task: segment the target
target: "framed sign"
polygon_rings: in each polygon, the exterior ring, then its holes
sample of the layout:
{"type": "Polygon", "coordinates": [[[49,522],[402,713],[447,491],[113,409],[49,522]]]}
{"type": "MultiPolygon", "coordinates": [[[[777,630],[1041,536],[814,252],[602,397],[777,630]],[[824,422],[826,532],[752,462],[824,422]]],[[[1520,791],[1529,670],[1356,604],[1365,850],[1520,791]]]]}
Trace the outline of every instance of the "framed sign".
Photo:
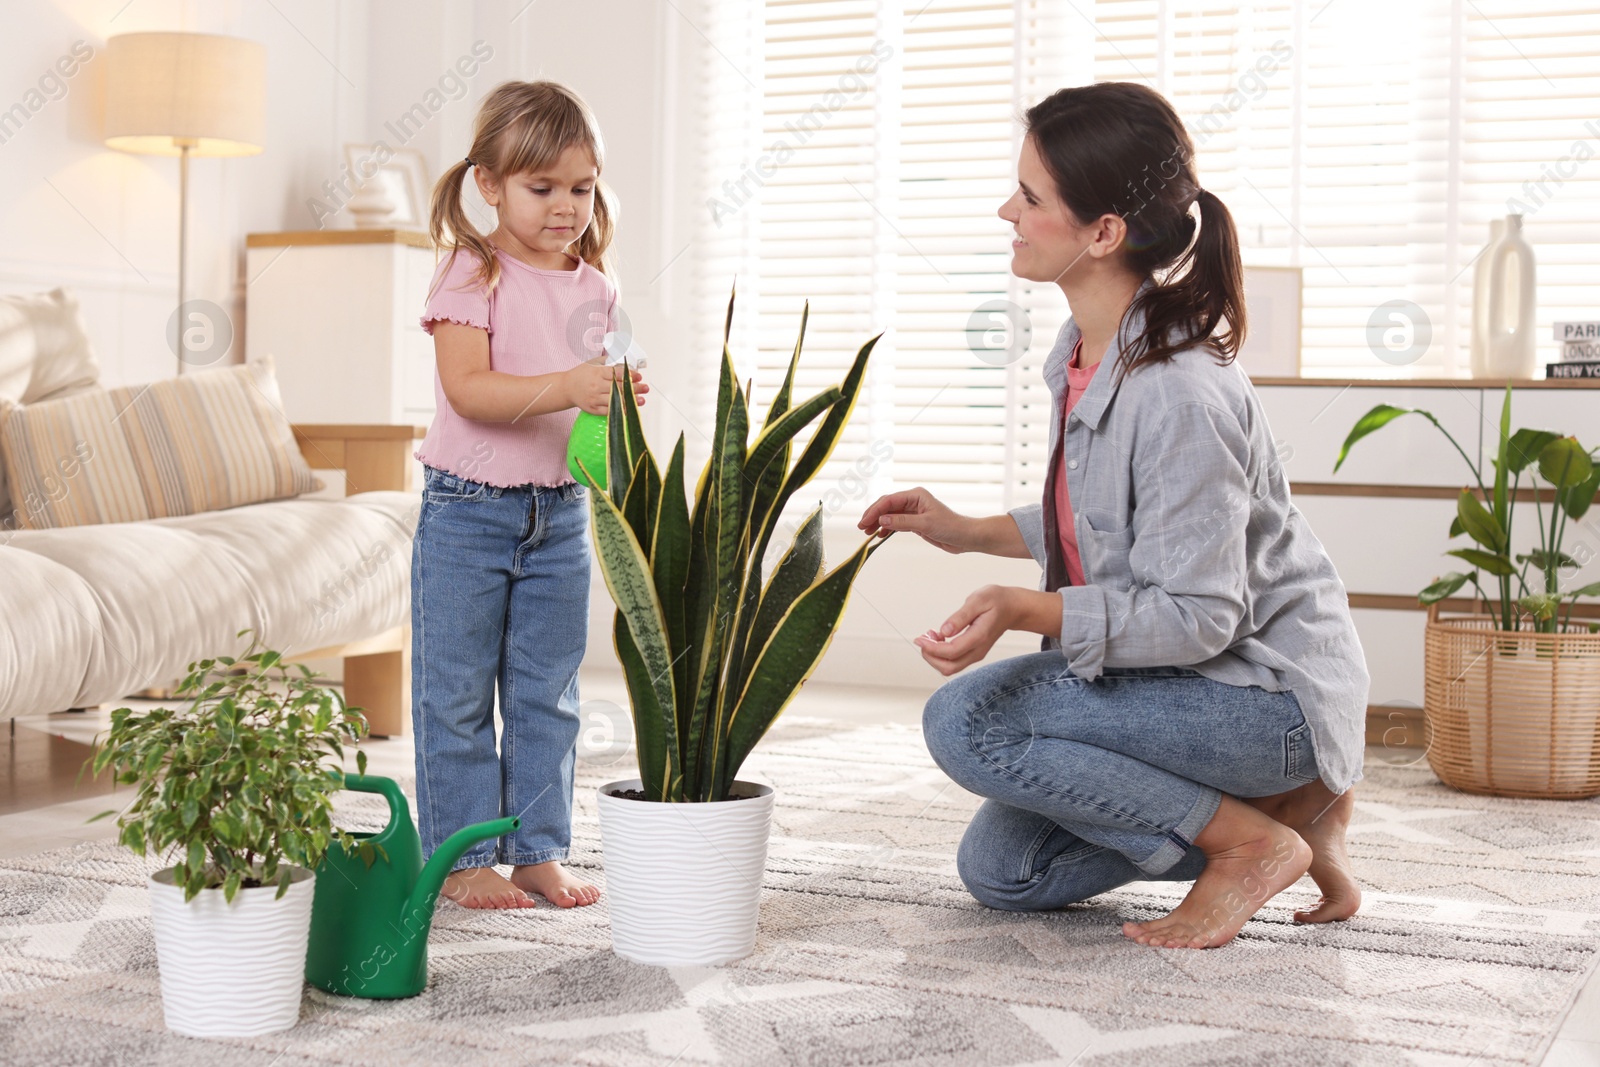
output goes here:
{"type": "Polygon", "coordinates": [[[1236,358],[1251,377],[1299,377],[1301,373],[1301,343],[1303,271],[1298,267],[1268,267],[1244,266],[1244,281],[1247,323],[1246,340],[1236,358]]]}

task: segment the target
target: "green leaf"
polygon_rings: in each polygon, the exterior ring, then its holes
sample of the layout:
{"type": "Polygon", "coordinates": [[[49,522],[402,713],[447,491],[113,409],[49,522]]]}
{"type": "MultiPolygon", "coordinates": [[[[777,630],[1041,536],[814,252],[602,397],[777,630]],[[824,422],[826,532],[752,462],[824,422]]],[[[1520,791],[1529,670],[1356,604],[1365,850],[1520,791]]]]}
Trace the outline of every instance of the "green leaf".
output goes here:
{"type": "Polygon", "coordinates": [[[681,432],[668,465],[655,515],[651,554],[654,583],[667,627],[668,645],[672,658],[680,774],[688,759],[683,750],[692,702],[688,688],[692,657],[686,654],[689,642],[688,606],[685,591],[691,556],[691,526],[684,482],[685,437],[681,432]]]}
{"type": "Polygon", "coordinates": [[[1510,576],[1517,573],[1516,567],[1505,556],[1474,549],[1460,549],[1451,551],[1446,554],[1465,560],[1476,567],[1498,576],[1510,576]]]}
{"type": "Polygon", "coordinates": [[[1541,621],[1547,621],[1554,617],[1561,600],[1560,596],[1553,594],[1531,594],[1518,598],[1517,603],[1519,608],[1541,621]]]}
{"type": "MultiPolygon", "coordinates": [[[[749,623],[747,641],[749,647],[758,652],[766,646],[779,622],[798,598],[815,583],[822,571],[824,561],[823,510],[820,504],[803,522],[788,550],[780,560],[770,581],[760,596],[759,609],[749,623]]],[[[749,672],[747,664],[733,676],[737,679],[736,691],[742,688],[749,672]]]]}
{"type": "Polygon", "coordinates": [[[1452,517],[1452,521],[1449,530],[1448,537],[1452,539],[1461,535],[1465,531],[1458,514],[1452,517]]]}
{"type": "Polygon", "coordinates": [[[1548,431],[1524,429],[1515,432],[1508,443],[1507,452],[1507,460],[1512,474],[1520,473],[1540,458],[1541,451],[1551,442],[1559,439],[1562,435],[1548,431]]]}
{"type": "MultiPolygon", "coordinates": [[[[1515,560],[1520,563],[1528,563],[1534,566],[1537,570],[1542,571],[1547,570],[1547,561],[1552,558],[1543,549],[1534,549],[1529,552],[1516,555],[1515,560]]],[[[1554,555],[1555,566],[1559,568],[1577,568],[1579,563],[1563,551],[1554,555]]]]}
{"type": "Polygon", "coordinates": [[[640,748],[641,771],[654,776],[655,795],[668,786],[677,761],[676,714],[672,680],[672,663],[665,623],[649,566],[641,546],[608,493],[590,493],[593,535],[604,578],[631,637],[631,646],[619,642],[619,657],[628,646],[637,652],[644,690],[629,690],[635,701],[635,726],[640,748]],[[646,753],[645,747],[653,736],[662,738],[663,751],[646,753]],[[654,705],[645,703],[653,695],[654,705]]]}
{"type": "Polygon", "coordinates": [[[1600,582],[1595,582],[1563,594],[1565,598],[1592,597],[1600,597],[1600,582]]]}
{"type": "Polygon", "coordinates": [[[1469,575],[1459,572],[1451,572],[1426,587],[1419,594],[1419,601],[1424,605],[1430,605],[1451,596],[1461,589],[1469,579],[1469,575]]]}
{"type": "Polygon", "coordinates": [[[1342,445],[1332,472],[1337,473],[1347,457],[1352,446],[1365,437],[1382,428],[1403,415],[1414,413],[1427,415],[1426,412],[1384,404],[1379,404],[1370,410],[1355,423],[1342,445]]]}
{"type": "Polygon", "coordinates": [[[723,798],[748,754],[815,669],[830,642],[846,606],[852,582],[870,556],[887,538],[869,538],[843,563],[811,586],[791,605],[766,643],[761,647],[726,725],[727,754],[720,769],[716,798],[723,798]]]}
{"type": "Polygon", "coordinates": [[[1501,522],[1476,497],[1470,490],[1463,489],[1458,497],[1457,514],[1463,528],[1472,539],[1494,553],[1503,553],[1506,548],[1506,534],[1501,522]]]}
{"type": "Polygon", "coordinates": [[[1581,521],[1600,492],[1600,466],[1595,466],[1588,478],[1579,484],[1564,490],[1558,490],[1558,499],[1562,508],[1572,520],[1581,521]]]}
{"type": "Polygon", "coordinates": [[[1560,490],[1583,484],[1594,472],[1594,466],[1588,455],[1574,437],[1557,438],[1547,444],[1539,456],[1539,468],[1541,476],[1554,487],[1560,490]]]}

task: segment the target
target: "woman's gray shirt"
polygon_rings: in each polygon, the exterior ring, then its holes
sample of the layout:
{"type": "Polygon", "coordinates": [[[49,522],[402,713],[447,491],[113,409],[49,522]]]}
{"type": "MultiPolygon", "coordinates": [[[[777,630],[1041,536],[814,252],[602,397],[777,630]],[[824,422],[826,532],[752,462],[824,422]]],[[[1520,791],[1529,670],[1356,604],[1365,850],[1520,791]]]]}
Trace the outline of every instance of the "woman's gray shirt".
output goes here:
{"type": "MultiPolygon", "coordinates": [[[[1126,314],[1114,347],[1069,416],[1062,456],[1086,585],[1063,587],[1061,637],[1045,644],[1062,649],[1072,673],[1091,682],[1107,667],[1187,666],[1218,682],[1294,693],[1313,732],[1319,771],[1329,789],[1342,793],[1361,778],[1369,678],[1342,581],[1305,519],[1290,500],[1288,483],[1256,392],[1238,363],[1219,366],[1211,352],[1197,347],[1131,372],[1120,383],[1117,362],[1143,327],[1142,314],[1126,314]]],[[[1049,454],[1054,454],[1066,381],[1066,362],[1081,333],[1069,318],[1042,371],[1054,399],[1049,454]]],[[[1041,503],[1010,511],[1035,561],[1046,563],[1041,503]]]]}

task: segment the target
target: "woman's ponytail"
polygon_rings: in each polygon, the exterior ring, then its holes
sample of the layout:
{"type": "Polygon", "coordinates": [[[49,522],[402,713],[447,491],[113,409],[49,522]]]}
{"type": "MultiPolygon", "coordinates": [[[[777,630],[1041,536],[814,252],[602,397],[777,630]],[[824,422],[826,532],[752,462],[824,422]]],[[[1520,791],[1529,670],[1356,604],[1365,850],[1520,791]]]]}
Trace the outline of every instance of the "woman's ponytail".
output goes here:
{"type": "Polygon", "coordinates": [[[1186,349],[1204,344],[1224,364],[1234,360],[1247,333],[1240,244],[1231,213],[1221,199],[1200,187],[1193,168],[1194,147],[1185,126],[1169,102],[1156,91],[1135,83],[1107,82],[1060,90],[1026,111],[1026,128],[1067,206],[1081,223],[1109,214],[1121,215],[1127,225],[1127,268],[1155,282],[1129,307],[1143,312],[1144,328],[1131,344],[1120,373],[1167,359],[1186,349]]]}

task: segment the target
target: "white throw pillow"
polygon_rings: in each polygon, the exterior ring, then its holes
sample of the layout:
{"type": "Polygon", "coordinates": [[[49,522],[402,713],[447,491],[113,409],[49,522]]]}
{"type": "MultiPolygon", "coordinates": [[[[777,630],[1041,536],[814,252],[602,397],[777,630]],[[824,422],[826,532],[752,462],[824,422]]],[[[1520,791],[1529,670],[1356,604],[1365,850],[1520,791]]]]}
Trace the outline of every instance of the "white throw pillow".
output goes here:
{"type": "MultiPolygon", "coordinates": [[[[0,399],[24,404],[70,395],[96,386],[101,371],[89,343],[76,297],[62,288],[43,293],[0,296],[0,399]]],[[[3,458],[0,454],[0,530],[13,528],[6,520],[11,517],[12,507],[3,458]]]]}

